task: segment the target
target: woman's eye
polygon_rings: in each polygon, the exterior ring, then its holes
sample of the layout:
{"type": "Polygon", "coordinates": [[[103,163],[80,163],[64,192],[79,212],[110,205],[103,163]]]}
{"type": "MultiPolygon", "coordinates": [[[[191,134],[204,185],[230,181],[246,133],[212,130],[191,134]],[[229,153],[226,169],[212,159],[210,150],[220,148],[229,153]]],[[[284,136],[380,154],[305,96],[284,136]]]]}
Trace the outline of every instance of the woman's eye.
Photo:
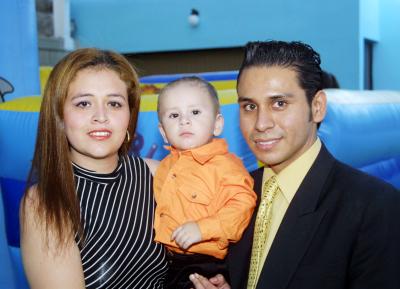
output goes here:
{"type": "Polygon", "coordinates": [[[110,106],[115,108],[119,108],[122,107],[121,103],[120,103],[116,101],[113,101],[109,103],[110,106]]]}
{"type": "Polygon", "coordinates": [[[193,115],[197,115],[201,113],[200,110],[193,110],[192,113],[193,115]]]}
{"type": "Polygon", "coordinates": [[[170,116],[168,117],[173,119],[179,117],[179,114],[177,113],[172,113],[169,115],[170,116]]]}
{"type": "Polygon", "coordinates": [[[87,101],[81,101],[77,103],[76,106],[79,107],[84,108],[89,106],[91,104],[87,101]]]}

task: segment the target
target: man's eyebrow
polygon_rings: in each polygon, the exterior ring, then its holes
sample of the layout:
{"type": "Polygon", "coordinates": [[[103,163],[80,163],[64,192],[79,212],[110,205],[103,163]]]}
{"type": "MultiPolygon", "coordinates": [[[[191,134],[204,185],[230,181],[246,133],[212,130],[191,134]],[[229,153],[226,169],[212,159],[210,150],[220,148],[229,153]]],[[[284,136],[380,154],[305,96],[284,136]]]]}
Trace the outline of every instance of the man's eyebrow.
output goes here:
{"type": "MultiPolygon", "coordinates": [[[[266,97],[266,99],[273,100],[285,98],[293,98],[294,96],[293,94],[289,93],[287,94],[278,94],[266,97]]],[[[238,102],[253,101],[253,99],[249,97],[241,96],[238,97],[238,102]]]]}
{"type": "Polygon", "coordinates": [[[252,101],[252,99],[248,97],[240,97],[239,95],[238,100],[238,102],[252,101]]]}
{"type": "MultiPolygon", "coordinates": [[[[294,97],[294,94],[290,93],[281,93],[283,94],[278,93],[277,94],[265,97],[265,101],[274,101],[284,99],[289,99],[294,97]]],[[[254,100],[250,97],[242,96],[238,96],[237,101],[238,103],[245,102],[253,102],[254,100]]]]}
{"type": "Polygon", "coordinates": [[[289,93],[287,94],[278,94],[270,96],[269,99],[273,100],[282,99],[289,98],[293,98],[294,96],[293,94],[289,93]]]}

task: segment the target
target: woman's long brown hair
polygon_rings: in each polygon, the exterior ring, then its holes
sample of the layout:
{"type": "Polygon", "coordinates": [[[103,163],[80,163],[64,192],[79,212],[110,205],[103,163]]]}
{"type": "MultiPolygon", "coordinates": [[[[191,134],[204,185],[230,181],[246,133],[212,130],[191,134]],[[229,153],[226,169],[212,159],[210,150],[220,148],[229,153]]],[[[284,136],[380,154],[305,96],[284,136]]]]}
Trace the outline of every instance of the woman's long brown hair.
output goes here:
{"type": "MultiPolygon", "coordinates": [[[[134,136],[140,104],[140,91],[137,73],[128,61],[118,53],[90,48],[77,50],[67,55],[53,68],[46,85],[41,106],[37,136],[32,167],[29,175],[27,191],[31,185],[35,185],[35,204],[36,214],[46,229],[47,233],[52,232],[56,237],[61,245],[67,241],[77,233],[84,238],[81,224],[79,203],[77,198],[68,142],[64,129],[64,118],[63,114],[64,106],[70,84],[75,78],[78,72],[84,69],[108,69],[116,72],[127,85],[130,119],[128,130],[130,136],[134,136]]],[[[125,141],[119,150],[120,155],[127,154],[132,140],[125,141]]],[[[24,209],[27,196],[25,193],[23,207],[24,209]]]]}

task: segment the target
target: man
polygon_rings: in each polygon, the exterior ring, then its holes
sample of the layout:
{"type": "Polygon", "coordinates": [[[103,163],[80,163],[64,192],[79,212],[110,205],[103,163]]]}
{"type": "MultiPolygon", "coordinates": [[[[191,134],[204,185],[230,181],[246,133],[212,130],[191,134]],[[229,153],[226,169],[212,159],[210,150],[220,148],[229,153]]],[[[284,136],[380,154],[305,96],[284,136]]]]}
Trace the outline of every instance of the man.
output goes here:
{"type": "MultiPolygon", "coordinates": [[[[243,136],[259,161],[266,165],[252,173],[255,183],[255,190],[259,197],[258,208],[241,240],[230,248],[228,259],[232,288],[289,289],[400,289],[400,192],[389,185],[339,162],[327,150],[317,136],[317,127],[324,118],[326,110],[326,96],[322,89],[322,74],[319,55],[308,45],[298,42],[269,41],[248,43],[245,58],[239,71],[237,88],[240,108],[240,124],[243,136]],[[271,182],[276,185],[273,190],[263,188],[267,184],[272,187],[271,182]]],[[[193,274],[190,278],[197,288],[230,288],[220,275],[209,280],[193,274]]]]}

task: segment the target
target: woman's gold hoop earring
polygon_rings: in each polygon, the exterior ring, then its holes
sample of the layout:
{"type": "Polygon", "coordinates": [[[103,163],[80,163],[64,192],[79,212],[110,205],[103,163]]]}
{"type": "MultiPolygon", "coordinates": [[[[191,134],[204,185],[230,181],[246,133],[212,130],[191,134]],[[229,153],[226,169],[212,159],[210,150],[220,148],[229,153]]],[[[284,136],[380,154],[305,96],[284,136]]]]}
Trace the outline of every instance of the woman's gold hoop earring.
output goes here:
{"type": "Polygon", "coordinates": [[[126,142],[129,142],[130,140],[130,135],[128,129],[126,132],[126,138],[127,138],[126,142]]]}

